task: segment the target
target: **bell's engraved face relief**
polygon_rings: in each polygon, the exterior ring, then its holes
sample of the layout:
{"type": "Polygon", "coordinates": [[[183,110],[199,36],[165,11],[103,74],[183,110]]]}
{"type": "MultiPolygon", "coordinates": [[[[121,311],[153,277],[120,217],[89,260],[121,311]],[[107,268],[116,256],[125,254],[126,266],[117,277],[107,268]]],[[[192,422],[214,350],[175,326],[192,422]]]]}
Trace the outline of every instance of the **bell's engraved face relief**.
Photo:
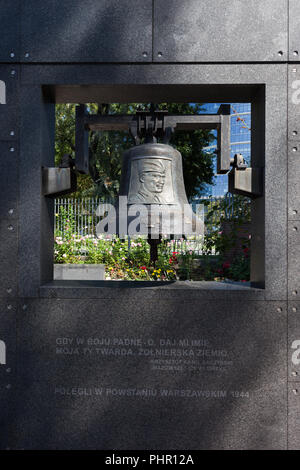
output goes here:
{"type": "Polygon", "coordinates": [[[128,204],[134,204],[138,203],[151,204],[155,203],[160,204],[167,204],[173,202],[173,192],[171,170],[171,161],[168,159],[154,158],[137,158],[132,161],[131,175],[128,204]],[[166,188],[166,181],[168,181],[168,188],[166,188]]]}
{"type": "Polygon", "coordinates": [[[161,193],[163,189],[165,182],[165,166],[161,160],[153,161],[154,162],[141,160],[138,164],[139,172],[140,187],[137,196],[142,202],[152,197],[159,202],[159,197],[157,193],[161,193]]]}
{"type": "Polygon", "coordinates": [[[149,172],[150,173],[144,172],[140,178],[141,184],[145,189],[146,191],[159,193],[162,192],[165,181],[165,174],[163,173],[149,172]]]}

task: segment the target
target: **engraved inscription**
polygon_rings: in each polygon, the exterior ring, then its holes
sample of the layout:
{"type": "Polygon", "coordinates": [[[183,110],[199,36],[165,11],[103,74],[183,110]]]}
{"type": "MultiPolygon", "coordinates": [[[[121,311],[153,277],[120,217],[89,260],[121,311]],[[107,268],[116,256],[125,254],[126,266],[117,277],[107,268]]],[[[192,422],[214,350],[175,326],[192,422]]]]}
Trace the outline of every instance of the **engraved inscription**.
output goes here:
{"type": "Polygon", "coordinates": [[[95,397],[114,399],[120,398],[163,399],[183,399],[224,400],[249,399],[250,395],[249,391],[228,389],[222,379],[232,369],[234,362],[231,354],[227,349],[218,347],[205,338],[162,338],[140,337],[100,337],[96,336],[84,337],[60,337],[55,340],[55,353],[58,358],[69,357],[85,357],[88,361],[95,360],[100,362],[107,361],[129,361],[142,360],[142,367],[155,374],[159,374],[163,378],[162,372],[171,373],[174,378],[178,374],[187,374],[184,382],[186,386],[182,387],[166,385],[162,379],[159,387],[152,387],[145,383],[128,387],[122,386],[122,378],[118,377],[112,378],[112,383],[105,383],[89,382],[89,387],[85,384],[56,384],[54,388],[54,395],[58,398],[77,398],[85,399],[95,397]],[[211,374],[218,374],[220,378],[220,389],[213,389],[203,381],[200,388],[195,387],[194,377],[198,375],[208,381],[211,374]],[[191,378],[191,384],[187,378],[191,378]]]}
{"type": "Polygon", "coordinates": [[[126,358],[139,356],[148,359],[149,370],[167,370],[177,372],[191,371],[196,372],[225,372],[233,365],[233,361],[230,357],[226,349],[215,347],[206,339],[183,339],[163,338],[154,340],[153,338],[127,338],[107,337],[103,338],[93,337],[87,338],[77,337],[56,338],[56,355],[91,356],[102,358],[109,357],[121,357],[126,358]]]}
{"type": "Polygon", "coordinates": [[[162,398],[181,398],[216,399],[239,398],[250,398],[250,393],[247,391],[223,390],[215,390],[187,389],[153,388],[129,388],[105,387],[60,387],[56,386],[54,390],[54,394],[59,396],[86,397],[99,396],[115,398],[121,397],[162,398]]]}

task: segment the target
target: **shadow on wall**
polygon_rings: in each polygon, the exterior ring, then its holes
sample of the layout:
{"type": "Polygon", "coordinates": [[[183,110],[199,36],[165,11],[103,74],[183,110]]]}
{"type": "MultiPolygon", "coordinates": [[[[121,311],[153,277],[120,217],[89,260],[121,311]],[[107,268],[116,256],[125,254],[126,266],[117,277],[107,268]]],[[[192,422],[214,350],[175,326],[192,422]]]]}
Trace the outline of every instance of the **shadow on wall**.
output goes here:
{"type": "Polygon", "coordinates": [[[49,2],[43,2],[42,6],[36,8],[35,2],[29,1],[22,13],[22,39],[24,48],[30,52],[29,60],[51,62],[87,62],[144,61],[152,58],[152,1],[125,0],[121,3],[117,0],[104,0],[97,2],[90,0],[83,2],[77,0],[60,2],[56,0],[49,2]],[[143,56],[146,51],[146,58],[143,56]]]}
{"type": "Polygon", "coordinates": [[[276,318],[276,329],[271,304],[249,302],[191,301],[180,302],[173,293],[154,302],[153,293],[130,291],[124,294],[116,293],[116,300],[47,300],[33,301],[20,321],[19,326],[23,339],[19,357],[21,380],[17,389],[23,400],[18,400],[14,424],[18,432],[14,439],[18,447],[40,449],[220,449],[224,448],[253,449],[284,448],[286,419],[284,378],[286,363],[284,339],[285,318],[276,318]],[[120,341],[125,339],[140,340],[140,345],[124,346],[120,341]],[[187,341],[183,347],[179,340],[187,341]],[[198,346],[191,345],[196,339],[198,346]]]}

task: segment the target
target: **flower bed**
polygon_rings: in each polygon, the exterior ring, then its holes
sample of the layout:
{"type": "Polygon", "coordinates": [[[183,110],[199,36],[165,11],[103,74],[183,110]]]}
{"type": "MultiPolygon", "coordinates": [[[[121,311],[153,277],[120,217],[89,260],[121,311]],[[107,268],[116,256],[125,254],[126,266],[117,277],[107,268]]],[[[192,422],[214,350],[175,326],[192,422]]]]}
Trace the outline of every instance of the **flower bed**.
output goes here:
{"type": "Polygon", "coordinates": [[[127,240],[103,235],[98,238],[92,235],[78,235],[75,219],[70,213],[65,213],[63,231],[55,230],[54,263],[85,264],[100,264],[105,265],[105,277],[109,280],[147,280],[172,281],[177,279],[186,280],[221,280],[228,279],[236,281],[248,281],[250,276],[250,258],[249,254],[250,236],[247,232],[243,239],[239,236],[239,245],[243,248],[236,255],[234,259],[227,259],[228,250],[235,244],[239,227],[244,222],[244,218],[239,217],[234,219],[229,230],[225,234],[218,226],[205,235],[202,247],[202,254],[198,254],[192,250],[189,241],[182,242],[183,249],[180,253],[176,249],[176,242],[165,239],[158,246],[158,259],[154,267],[150,262],[150,249],[146,238],[133,239],[129,245],[127,240]]]}

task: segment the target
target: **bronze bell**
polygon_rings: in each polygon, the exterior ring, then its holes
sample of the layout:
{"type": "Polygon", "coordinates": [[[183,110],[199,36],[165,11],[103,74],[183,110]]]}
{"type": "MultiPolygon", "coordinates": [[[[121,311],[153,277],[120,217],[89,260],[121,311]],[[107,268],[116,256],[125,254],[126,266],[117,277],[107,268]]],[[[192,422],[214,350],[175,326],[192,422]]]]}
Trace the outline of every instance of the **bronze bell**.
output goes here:
{"type": "MultiPolygon", "coordinates": [[[[147,143],[142,145],[137,145],[124,153],[123,158],[120,192],[119,196],[126,197],[128,214],[127,223],[128,234],[132,235],[132,228],[135,229],[134,221],[138,215],[140,234],[147,234],[151,246],[157,244],[163,235],[183,237],[181,236],[203,232],[203,222],[196,216],[188,202],[183,181],[182,157],[179,151],[169,145],[160,143],[147,143]]],[[[122,210],[119,205],[119,218],[122,210]]],[[[155,255],[152,252],[152,262],[155,255]]]]}
{"type": "MultiPolygon", "coordinates": [[[[217,129],[218,133],[218,174],[227,173],[230,168],[230,105],[221,105],[216,115],[206,115],[202,114],[186,115],[168,114],[166,109],[162,110],[151,103],[150,110],[146,111],[142,109],[138,110],[135,115],[89,115],[82,104],[76,109],[76,168],[86,174],[89,164],[88,131],[119,130],[129,130],[136,146],[124,153],[123,160],[121,183],[118,204],[111,209],[111,204],[100,204],[95,213],[102,218],[97,225],[96,233],[118,233],[120,237],[147,234],[152,249],[163,235],[180,236],[204,233],[204,223],[193,211],[187,200],[183,181],[182,162],[181,154],[168,144],[174,130],[217,129]],[[135,223],[137,230],[131,230],[135,223]],[[158,139],[164,143],[156,143],[158,139]]],[[[250,186],[252,174],[250,170],[242,182],[250,186]]],[[[151,250],[151,259],[153,262],[155,253],[151,250]]]]}

